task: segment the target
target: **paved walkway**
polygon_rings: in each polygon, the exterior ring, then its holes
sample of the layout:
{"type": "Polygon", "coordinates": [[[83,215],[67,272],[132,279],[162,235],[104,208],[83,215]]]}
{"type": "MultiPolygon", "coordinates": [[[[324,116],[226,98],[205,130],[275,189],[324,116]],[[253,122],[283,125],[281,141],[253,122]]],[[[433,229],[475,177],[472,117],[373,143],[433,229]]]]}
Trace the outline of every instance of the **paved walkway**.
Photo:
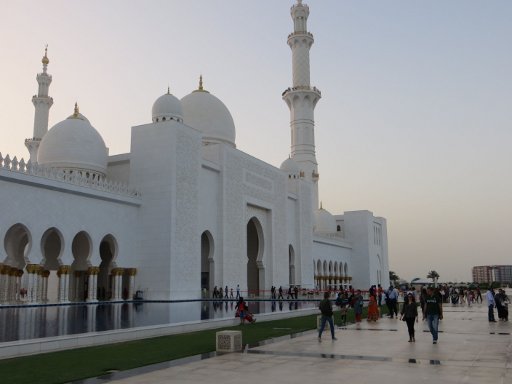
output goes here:
{"type": "Polygon", "coordinates": [[[132,377],[112,381],[116,383],[171,383],[176,384],[241,383],[245,384],[268,383],[328,383],[345,382],[358,384],[371,383],[415,384],[420,383],[473,383],[477,384],[492,383],[512,383],[512,322],[488,323],[486,303],[469,307],[462,307],[444,304],[444,320],[440,322],[439,344],[434,345],[426,324],[420,320],[416,327],[416,343],[409,343],[405,322],[394,319],[382,318],[376,323],[364,323],[336,330],[337,341],[331,341],[329,333],[324,333],[322,343],[318,342],[316,332],[311,331],[297,337],[249,349],[243,353],[228,354],[139,374],[135,370],[132,377]]]}

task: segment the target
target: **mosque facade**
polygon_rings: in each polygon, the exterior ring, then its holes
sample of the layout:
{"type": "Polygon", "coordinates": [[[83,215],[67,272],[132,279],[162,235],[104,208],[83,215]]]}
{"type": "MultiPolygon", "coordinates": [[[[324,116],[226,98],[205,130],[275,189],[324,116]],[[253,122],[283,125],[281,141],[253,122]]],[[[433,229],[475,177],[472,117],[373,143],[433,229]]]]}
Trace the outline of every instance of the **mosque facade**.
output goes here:
{"type": "Polygon", "coordinates": [[[300,0],[290,8],[294,30],[287,39],[292,53],[293,84],[281,95],[290,111],[291,149],[280,169],[237,149],[235,124],[227,107],[200,83],[197,89],[180,99],[168,92],[153,103],[151,122],[131,128],[131,145],[129,153],[110,155],[100,134],[76,106],[70,117],[48,129],[48,119],[53,100],[49,93],[52,77],[48,72],[49,60],[46,50],[42,60],[43,70],[37,75],[38,93],[32,99],[35,109],[33,136],[25,141],[30,156],[28,160],[0,152],[0,240],[0,303],[25,302],[29,303],[112,300],[131,299],[138,290],[146,300],[197,299],[215,287],[239,287],[246,296],[268,296],[271,287],[295,285],[305,290],[330,289],[352,286],[365,289],[374,284],[389,285],[386,220],[367,211],[352,211],[334,216],[319,204],[319,174],[314,137],[314,109],[321,96],[320,90],[311,85],[309,55],[314,39],[306,27],[310,8],[300,0]]]}

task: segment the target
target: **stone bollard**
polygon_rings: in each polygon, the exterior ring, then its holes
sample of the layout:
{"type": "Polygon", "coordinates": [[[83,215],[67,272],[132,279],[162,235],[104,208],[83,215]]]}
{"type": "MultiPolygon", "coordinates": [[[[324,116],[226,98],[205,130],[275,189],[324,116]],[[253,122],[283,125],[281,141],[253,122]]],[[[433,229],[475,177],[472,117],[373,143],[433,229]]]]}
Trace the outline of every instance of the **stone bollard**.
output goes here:
{"type": "Polygon", "coordinates": [[[220,331],[216,333],[216,353],[221,353],[242,352],[242,331],[220,331]]]}

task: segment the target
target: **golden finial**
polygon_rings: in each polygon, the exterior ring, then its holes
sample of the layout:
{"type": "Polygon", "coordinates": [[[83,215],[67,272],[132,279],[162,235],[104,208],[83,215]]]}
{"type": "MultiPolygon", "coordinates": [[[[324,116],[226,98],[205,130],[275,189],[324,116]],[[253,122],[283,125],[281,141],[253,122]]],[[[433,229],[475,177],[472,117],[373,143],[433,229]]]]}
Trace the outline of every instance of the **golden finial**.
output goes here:
{"type": "Polygon", "coordinates": [[[209,93],[208,91],[204,90],[203,83],[203,78],[201,73],[199,80],[199,84],[198,89],[193,91],[194,92],[202,92],[209,93]]]}
{"type": "Polygon", "coordinates": [[[49,60],[47,56],[47,50],[48,46],[46,43],[45,50],[45,54],[43,58],[42,57],[42,62],[44,65],[48,65],[49,64],[49,60]]]}
{"type": "Polygon", "coordinates": [[[75,102],[74,113],[73,112],[73,117],[75,117],[75,118],[79,116],[79,108],[77,104],[77,102],[75,102]]]}

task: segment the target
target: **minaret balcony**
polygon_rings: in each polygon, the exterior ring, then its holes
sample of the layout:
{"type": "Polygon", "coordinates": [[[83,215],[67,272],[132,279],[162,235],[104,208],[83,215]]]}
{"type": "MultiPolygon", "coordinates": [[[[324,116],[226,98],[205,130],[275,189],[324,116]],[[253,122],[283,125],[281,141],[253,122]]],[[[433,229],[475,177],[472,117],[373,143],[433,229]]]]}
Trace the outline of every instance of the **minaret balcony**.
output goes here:
{"type": "Polygon", "coordinates": [[[321,92],[318,88],[305,85],[301,86],[297,86],[288,88],[282,93],[282,97],[285,98],[288,94],[304,92],[317,94],[318,98],[321,98],[321,92]]]}
{"type": "Polygon", "coordinates": [[[314,37],[312,33],[305,31],[297,31],[290,33],[288,36],[288,40],[291,38],[296,37],[300,37],[307,36],[311,38],[312,39],[314,39],[314,37]]]}

